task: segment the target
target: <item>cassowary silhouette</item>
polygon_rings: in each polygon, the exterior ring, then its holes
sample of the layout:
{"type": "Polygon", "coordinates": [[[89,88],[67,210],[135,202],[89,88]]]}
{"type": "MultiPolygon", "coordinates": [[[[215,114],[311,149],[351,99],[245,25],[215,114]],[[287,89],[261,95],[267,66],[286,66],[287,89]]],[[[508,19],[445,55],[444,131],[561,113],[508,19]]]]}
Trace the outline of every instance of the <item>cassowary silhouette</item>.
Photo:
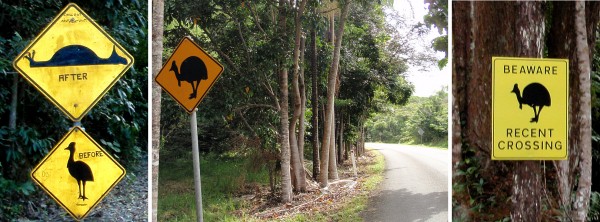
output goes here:
{"type": "Polygon", "coordinates": [[[533,108],[534,112],[534,116],[530,122],[538,122],[540,112],[544,106],[551,106],[551,99],[550,95],[548,91],[542,84],[538,83],[531,83],[524,88],[522,95],[521,94],[517,84],[515,84],[511,92],[516,94],[517,99],[519,103],[519,108],[522,109],[522,104],[526,104],[533,108]]]}
{"type": "Polygon", "coordinates": [[[82,199],[84,200],[89,199],[85,195],[85,187],[86,181],[94,181],[92,172],[89,166],[85,163],[81,161],[74,161],[75,142],[71,142],[65,150],[70,150],[70,156],[68,162],[67,167],[71,176],[76,179],[79,187],[79,195],[78,199],[82,199]],[[82,187],[82,183],[83,185],[83,190],[82,187]]]}
{"type": "Polygon", "coordinates": [[[178,81],[178,86],[181,87],[181,81],[189,82],[192,86],[193,91],[190,95],[189,100],[197,97],[197,91],[198,87],[201,80],[206,80],[208,77],[206,65],[204,63],[201,59],[195,56],[190,56],[184,60],[181,64],[181,68],[179,70],[175,61],[173,61],[170,71],[176,72],[174,73],[178,81]]]}
{"type": "Polygon", "coordinates": [[[72,66],[91,65],[122,64],[124,65],[127,64],[127,60],[117,54],[115,45],[109,58],[101,58],[96,55],[94,51],[87,47],[80,45],[70,45],[64,47],[60,49],[54,54],[50,60],[46,61],[34,61],[35,54],[35,50],[27,53],[24,58],[30,61],[30,67],[49,67],[72,66]]]}

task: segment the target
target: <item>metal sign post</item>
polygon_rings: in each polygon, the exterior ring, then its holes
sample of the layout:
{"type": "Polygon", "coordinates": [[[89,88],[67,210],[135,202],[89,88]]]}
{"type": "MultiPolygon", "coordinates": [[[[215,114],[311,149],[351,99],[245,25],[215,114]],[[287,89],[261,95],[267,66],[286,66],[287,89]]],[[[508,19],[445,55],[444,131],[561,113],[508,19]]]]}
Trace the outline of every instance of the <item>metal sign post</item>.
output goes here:
{"type": "Polygon", "coordinates": [[[198,144],[197,123],[197,116],[196,114],[197,108],[195,108],[190,115],[190,125],[191,129],[192,145],[193,165],[195,189],[196,209],[197,221],[202,222],[203,220],[202,204],[201,183],[200,169],[199,148],[198,144]]]}

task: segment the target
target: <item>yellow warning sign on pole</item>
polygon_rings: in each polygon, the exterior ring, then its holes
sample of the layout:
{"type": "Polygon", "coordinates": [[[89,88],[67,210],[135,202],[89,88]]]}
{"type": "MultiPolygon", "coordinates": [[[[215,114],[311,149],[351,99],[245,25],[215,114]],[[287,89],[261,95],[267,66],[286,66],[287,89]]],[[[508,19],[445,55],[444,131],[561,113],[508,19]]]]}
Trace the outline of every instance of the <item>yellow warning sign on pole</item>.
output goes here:
{"type": "Polygon", "coordinates": [[[74,127],[62,138],[33,170],[30,177],[60,205],[70,213],[75,219],[80,220],[86,216],[109,192],[125,175],[125,169],[85,132],[80,127],[74,127]]]}
{"type": "Polygon", "coordinates": [[[79,121],[103,96],[132,65],[134,61],[133,57],[97,24],[80,8],[75,4],[71,3],[66,6],[52,21],[13,61],[14,68],[27,80],[73,121],[79,121]]]}
{"type": "Polygon", "coordinates": [[[492,159],[497,160],[562,160],[567,158],[568,148],[568,99],[569,83],[568,79],[569,69],[567,59],[510,58],[502,57],[492,57],[492,65],[492,152],[492,159]]]}
{"type": "Polygon", "coordinates": [[[224,69],[222,65],[196,44],[188,37],[184,37],[180,42],[171,56],[154,80],[185,109],[189,114],[195,109],[202,100],[207,92],[212,86],[224,69]]]}

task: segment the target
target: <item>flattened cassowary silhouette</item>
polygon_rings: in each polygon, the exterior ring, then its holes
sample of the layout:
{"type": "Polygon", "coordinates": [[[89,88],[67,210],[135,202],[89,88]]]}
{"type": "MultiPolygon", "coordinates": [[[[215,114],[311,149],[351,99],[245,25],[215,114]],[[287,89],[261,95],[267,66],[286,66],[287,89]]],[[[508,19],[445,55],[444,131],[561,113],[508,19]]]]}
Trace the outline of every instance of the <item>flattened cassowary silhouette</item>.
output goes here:
{"type": "Polygon", "coordinates": [[[94,181],[93,175],[90,168],[87,164],[82,161],[74,161],[75,142],[71,142],[65,150],[70,150],[70,156],[68,162],[67,167],[71,176],[76,179],[78,184],[79,190],[79,195],[78,199],[82,199],[84,200],[89,199],[85,195],[85,187],[86,181],[94,181]],[[82,187],[82,183],[83,185],[83,190],[82,187]]]}
{"type": "Polygon", "coordinates": [[[551,99],[550,95],[548,91],[542,84],[538,83],[531,83],[524,88],[522,95],[521,94],[517,84],[515,84],[511,92],[516,94],[517,99],[519,103],[519,108],[522,109],[522,105],[524,104],[528,105],[533,108],[534,113],[534,117],[532,118],[530,122],[538,122],[540,112],[544,106],[551,106],[551,99]]]}
{"type": "Polygon", "coordinates": [[[201,80],[206,80],[208,77],[206,66],[203,61],[199,58],[195,56],[190,56],[184,60],[181,64],[181,68],[178,69],[176,62],[177,61],[173,61],[170,70],[174,72],[176,77],[178,81],[178,86],[181,87],[181,81],[189,82],[192,86],[193,91],[190,95],[189,100],[197,97],[197,91],[198,87],[201,80]]]}
{"type": "Polygon", "coordinates": [[[127,60],[117,54],[115,45],[109,58],[101,58],[96,55],[94,51],[87,47],[80,45],[69,45],[60,49],[54,54],[50,60],[46,61],[37,61],[34,59],[35,55],[35,50],[27,53],[24,58],[30,61],[30,67],[49,67],[72,66],[92,65],[123,64],[123,65],[127,64],[127,60]]]}

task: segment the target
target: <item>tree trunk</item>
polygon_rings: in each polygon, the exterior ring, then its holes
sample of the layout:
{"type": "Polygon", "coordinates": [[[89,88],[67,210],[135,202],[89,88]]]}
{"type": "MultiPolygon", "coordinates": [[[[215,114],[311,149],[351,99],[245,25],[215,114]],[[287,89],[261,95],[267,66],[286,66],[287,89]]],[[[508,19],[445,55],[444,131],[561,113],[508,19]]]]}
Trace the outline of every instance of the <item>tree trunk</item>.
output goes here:
{"type": "Polygon", "coordinates": [[[591,95],[590,91],[591,87],[590,74],[590,50],[589,50],[586,25],[585,2],[577,1],[575,4],[575,19],[576,49],[578,62],[577,67],[579,74],[577,77],[579,84],[578,86],[580,97],[575,98],[579,100],[579,107],[573,107],[577,112],[577,118],[580,123],[580,134],[576,135],[580,150],[579,155],[580,160],[579,163],[580,176],[575,199],[573,204],[574,208],[573,217],[575,221],[585,221],[587,215],[590,198],[591,186],[591,161],[592,157],[591,150],[591,95]]]}
{"type": "Polygon", "coordinates": [[[290,168],[290,146],[288,112],[288,70],[284,68],[279,71],[280,80],[280,108],[279,112],[280,120],[280,130],[279,141],[281,148],[281,163],[282,185],[282,203],[288,203],[292,201],[292,188],[290,168]]]}
{"type": "Polygon", "coordinates": [[[336,142],[336,126],[335,119],[334,119],[331,126],[332,130],[331,135],[329,138],[330,142],[329,153],[329,158],[328,171],[329,177],[327,178],[331,180],[335,180],[339,179],[337,171],[336,142]]]}
{"type": "Polygon", "coordinates": [[[306,98],[305,75],[304,60],[305,44],[306,40],[303,36],[301,40],[300,55],[300,64],[301,64],[299,76],[299,89],[301,94],[300,101],[301,105],[298,134],[298,143],[300,162],[302,167],[301,172],[302,176],[300,178],[301,191],[306,191],[306,174],[304,168],[304,157],[305,135],[305,131],[306,127],[305,126],[306,102],[306,98]]]}
{"type": "MultiPolygon", "coordinates": [[[[158,184],[159,168],[159,160],[160,140],[161,136],[160,131],[161,97],[161,89],[154,80],[152,83],[152,213],[152,221],[157,221],[158,184]]],[[[164,5],[164,0],[152,0],[152,14],[153,12],[152,21],[152,66],[153,80],[159,72],[162,66],[163,37],[164,5]]]]}
{"type": "Polygon", "coordinates": [[[320,163],[319,146],[319,111],[318,78],[317,56],[318,56],[316,41],[317,36],[316,31],[316,27],[311,27],[311,41],[310,45],[311,51],[311,60],[310,64],[311,68],[312,92],[311,100],[313,116],[312,117],[312,130],[313,164],[313,179],[316,181],[318,177],[320,169],[319,167],[320,163]]]}
{"type": "Polygon", "coordinates": [[[339,137],[338,146],[337,159],[337,163],[341,165],[343,162],[343,153],[344,149],[343,136],[344,129],[343,114],[344,113],[340,112],[339,117],[340,122],[339,124],[338,139],[339,137]]]}
{"type": "MultiPolygon", "coordinates": [[[[291,162],[290,153],[290,145],[289,122],[288,111],[289,113],[289,107],[288,76],[288,71],[285,67],[285,62],[281,61],[280,60],[278,74],[279,72],[279,88],[280,92],[279,97],[279,115],[280,119],[279,134],[279,142],[281,151],[280,156],[281,160],[282,196],[282,203],[290,203],[292,200],[292,186],[290,160],[291,162]]],[[[279,13],[278,18],[279,32],[281,36],[284,36],[286,31],[286,16],[285,9],[287,1],[283,0],[279,0],[279,13]]]]}
{"type": "MultiPolygon", "coordinates": [[[[331,67],[328,78],[327,95],[327,99],[325,115],[322,150],[321,148],[322,158],[320,168],[323,169],[329,169],[329,153],[332,133],[335,129],[333,128],[334,116],[334,95],[336,87],[336,83],[340,57],[340,52],[345,23],[351,1],[347,1],[342,7],[339,26],[334,38],[335,40],[333,58],[331,67]]],[[[319,182],[321,187],[326,187],[328,184],[328,180],[329,176],[327,171],[323,170],[320,175],[319,182]]]]}
{"type": "Polygon", "coordinates": [[[306,0],[305,1],[301,1],[295,17],[295,41],[293,55],[293,74],[292,78],[293,106],[293,115],[290,123],[289,132],[290,140],[291,160],[294,182],[294,189],[297,191],[305,191],[306,189],[304,169],[301,160],[299,148],[300,149],[304,148],[298,146],[298,139],[304,139],[297,136],[296,131],[302,108],[301,102],[302,102],[300,90],[299,88],[300,54],[302,38],[302,22],[301,18],[303,13],[306,0]]]}

